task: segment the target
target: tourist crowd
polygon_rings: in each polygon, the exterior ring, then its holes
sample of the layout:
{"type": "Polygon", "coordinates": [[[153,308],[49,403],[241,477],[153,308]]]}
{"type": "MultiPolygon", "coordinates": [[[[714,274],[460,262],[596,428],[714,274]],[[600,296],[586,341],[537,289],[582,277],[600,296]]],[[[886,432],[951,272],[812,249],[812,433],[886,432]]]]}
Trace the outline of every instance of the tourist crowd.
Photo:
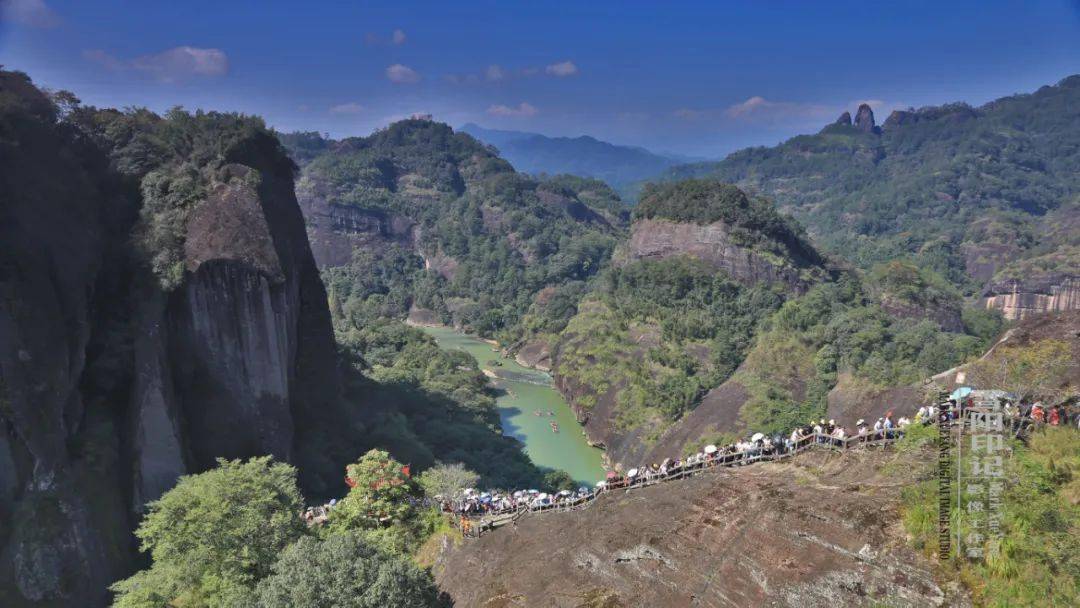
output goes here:
{"type": "MultiPolygon", "coordinates": [[[[971,399],[959,400],[950,399],[946,406],[926,405],[919,408],[911,418],[904,416],[895,417],[892,411],[870,423],[860,418],[850,430],[832,420],[818,419],[796,428],[786,435],[777,434],[770,436],[760,432],[725,446],[707,445],[695,453],[683,458],[669,458],[661,462],[631,468],[623,475],[612,471],[592,489],[585,487],[548,494],[535,489],[504,492],[493,490],[482,492],[474,488],[466,489],[458,497],[438,497],[443,510],[465,518],[512,513],[524,510],[556,510],[573,507],[586,503],[604,491],[650,484],[658,481],[683,477],[703,468],[720,465],[739,466],[762,460],[771,460],[802,449],[816,443],[841,448],[889,442],[902,436],[909,425],[930,425],[941,419],[950,422],[962,417],[965,409],[974,405],[971,399]]],[[[1018,433],[1031,424],[1042,423],[1053,425],[1080,425],[1080,410],[1071,415],[1064,406],[1046,407],[1040,403],[1016,406],[1005,400],[1004,413],[1010,429],[1018,433]]]]}
{"type": "MultiPolygon", "coordinates": [[[[548,493],[535,489],[510,491],[465,489],[457,496],[440,496],[422,499],[424,507],[437,505],[445,512],[457,515],[464,530],[471,528],[469,519],[484,516],[536,511],[571,509],[586,503],[605,491],[651,484],[660,481],[685,477],[699,470],[714,466],[739,466],[762,460],[772,460],[801,450],[813,444],[844,448],[885,443],[901,437],[910,425],[928,425],[940,420],[951,422],[963,416],[965,409],[974,405],[971,399],[951,400],[940,409],[935,405],[923,405],[910,417],[895,417],[891,410],[871,424],[860,418],[850,430],[832,420],[812,420],[786,434],[755,433],[746,438],[724,446],[706,445],[699,451],[683,458],[668,458],[659,463],[639,465],[622,474],[612,471],[593,488],[585,487],[548,493]]],[[[1040,403],[1015,405],[1004,399],[1004,413],[1007,427],[1017,435],[1033,424],[1080,427],[1080,408],[1060,406],[1048,407],[1040,403]]],[[[327,522],[336,500],[324,505],[306,508],[301,517],[310,525],[327,522]]]]}

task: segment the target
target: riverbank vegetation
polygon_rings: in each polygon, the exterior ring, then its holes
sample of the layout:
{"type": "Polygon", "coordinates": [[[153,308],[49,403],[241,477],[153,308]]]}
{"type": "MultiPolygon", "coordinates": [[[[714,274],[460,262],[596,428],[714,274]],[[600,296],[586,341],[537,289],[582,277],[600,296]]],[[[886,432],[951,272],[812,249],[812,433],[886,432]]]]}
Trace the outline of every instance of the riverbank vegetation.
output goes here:
{"type": "Polygon", "coordinates": [[[347,399],[364,419],[366,446],[383,448],[421,471],[439,462],[459,463],[478,473],[482,487],[545,487],[542,471],[533,464],[516,439],[502,435],[494,394],[475,360],[466,352],[441,350],[433,338],[399,321],[381,318],[358,326],[339,321],[338,341],[340,349],[352,369],[347,399]]]}

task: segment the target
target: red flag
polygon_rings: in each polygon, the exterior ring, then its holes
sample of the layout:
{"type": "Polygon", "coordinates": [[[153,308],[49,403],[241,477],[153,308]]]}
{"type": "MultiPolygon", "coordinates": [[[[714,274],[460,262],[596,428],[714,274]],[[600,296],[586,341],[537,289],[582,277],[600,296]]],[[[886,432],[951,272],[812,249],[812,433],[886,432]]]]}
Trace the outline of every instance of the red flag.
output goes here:
{"type": "Polygon", "coordinates": [[[410,469],[411,465],[412,464],[407,464],[402,467],[402,473],[407,477],[411,477],[410,469]]]}

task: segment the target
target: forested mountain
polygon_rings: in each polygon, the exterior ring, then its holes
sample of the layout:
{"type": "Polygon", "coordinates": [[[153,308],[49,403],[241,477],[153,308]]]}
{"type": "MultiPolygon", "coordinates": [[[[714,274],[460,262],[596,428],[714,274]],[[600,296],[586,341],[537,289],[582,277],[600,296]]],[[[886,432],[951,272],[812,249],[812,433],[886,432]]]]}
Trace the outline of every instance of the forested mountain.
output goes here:
{"type": "MultiPolygon", "coordinates": [[[[747,195],[736,187],[711,180],[689,180],[647,189],[636,211],[629,238],[616,249],[613,266],[603,272],[563,332],[548,339],[556,382],[586,423],[590,436],[606,445],[610,462],[626,464],[660,459],[712,441],[719,442],[750,429],[771,433],[826,414],[851,424],[851,405],[830,407],[851,391],[878,396],[889,387],[908,386],[981,351],[1000,328],[996,314],[964,306],[960,293],[932,273],[898,260],[877,271],[863,274],[826,258],[810,244],[798,223],[779,214],[767,200],[747,195]]],[[[889,401],[873,399],[876,408],[889,401]]]]}
{"type": "Polygon", "coordinates": [[[1032,93],[1003,98],[977,108],[961,103],[894,112],[878,127],[868,106],[861,108],[854,124],[847,113],[817,134],[799,136],[773,148],[751,148],[734,153],[722,161],[673,167],[663,177],[670,180],[708,176],[766,195],[805,225],[815,244],[866,269],[901,257],[934,271],[965,292],[998,298],[991,303],[1014,317],[1044,309],[1077,307],[1076,278],[1080,269],[1080,76],[1073,76],[1032,93]],[[1001,296],[1017,290],[1022,297],[1009,299],[1001,296]]]}
{"type": "MultiPolygon", "coordinates": [[[[297,186],[298,197],[307,219],[313,248],[327,280],[335,313],[359,326],[367,320],[382,317],[402,317],[410,311],[433,320],[455,324],[473,332],[512,344],[529,331],[559,331],[585,288],[585,282],[604,266],[624,229],[626,216],[617,195],[600,181],[570,176],[534,178],[518,173],[491,149],[465,134],[429,120],[415,119],[396,123],[368,137],[321,143],[324,150],[304,165],[297,186]]],[[[286,144],[300,156],[300,142],[312,142],[311,135],[283,135],[286,144]]]]}
{"type": "Polygon", "coordinates": [[[675,158],[654,153],[639,147],[616,145],[587,136],[572,137],[550,137],[534,133],[486,129],[470,123],[461,127],[461,131],[497,148],[501,156],[510,162],[517,170],[531,174],[570,174],[603,180],[625,196],[634,191],[633,185],[637,182],[649,178],[682,161],[675,158]]]}

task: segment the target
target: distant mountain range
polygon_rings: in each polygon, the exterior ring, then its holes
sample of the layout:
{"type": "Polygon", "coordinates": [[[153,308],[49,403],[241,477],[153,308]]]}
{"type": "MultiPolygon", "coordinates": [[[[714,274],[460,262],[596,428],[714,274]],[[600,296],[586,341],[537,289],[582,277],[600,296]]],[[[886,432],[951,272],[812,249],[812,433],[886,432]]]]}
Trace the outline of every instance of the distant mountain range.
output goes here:
{"type": "Polygon", "coordinates": [[[653,177],[673,166],[694,160],[686,157],[658,154],[639,147],[618,145],[596,139],[590,136],[568,137],[551,137],[529,132],[487,129],[469,122],[458,129],[485,143],[496,147],[502,157],[509,161],[517,170],[532,174],[570,174],[601,179],[620,192],[624,199],[633,198],[634,184],[653,177]]]}
{"type": "Polygon", "coordinates": [[[657,181],[703,177],[724,181],[767,197],[805,226],[817,246],[864,268],[905,257],[934,270],[969,293],[980,293],[1010,318],[1073,307],[1080,287],[1080,74],[1030,93],[1005,97],[975,108],[963,103],[892,112],[880,127],[868,105],[860,107],[854,120],[848,112],[816,134],[797,136],[777,146],[749,148],[734,153],[722,160],[671,167],[657,181]]]}

